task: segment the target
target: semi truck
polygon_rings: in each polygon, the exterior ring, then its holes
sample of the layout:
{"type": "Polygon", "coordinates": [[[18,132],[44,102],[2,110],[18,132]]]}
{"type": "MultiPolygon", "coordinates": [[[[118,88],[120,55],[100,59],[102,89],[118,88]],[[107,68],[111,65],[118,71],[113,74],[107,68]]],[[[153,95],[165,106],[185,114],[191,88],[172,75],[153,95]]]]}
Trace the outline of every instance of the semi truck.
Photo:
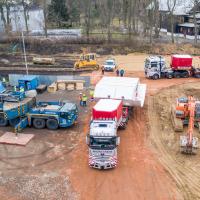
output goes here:
{"type": "Polygon", "coordinates": [[[36,102],[36,97],[26,97],[24,92],[9,92],[11,93],[0,94],[0,125],[1,127],[9,125],[14,127],[15,132],[19,132],[28,126],[33,126],[34,128],[41,129],[46,127],[49,129],[54,130],[60,127],[66,128],[72,125],[76,122],[78,116],[78,112],[76,104],[68,102],[62,101],[64,102],[36,102]]]}
{"type": "Polygon", "coordinates": [[[100,99],[97,103],[92,110],[92,117],[90,125],[90,130],[87,136],[86,141],[89,147],[89,166],[94,168],[101,169],[106,169],[113,168],[117,166],[117,147],[120,143],[120,139],[118,135],[117,136],[117,131],[120,126],[126,126],[128,120],[123,120],[123,111],[122,100],[104,99],[100,99]]]}
{"type": "Polygon", "coordinates": [[[143,107],[145,98],[146,90],[146,84],[140,84],[139,78],[117,77],[108,77],[104,77],[97,83],[95,88],[94,95],[95,101],[99,101],[98,102],[93,109],[92,114],[92,119],[90,125],[90,131],[87,136],[86,141],[89,147],[89,166],[99,169],[106,169],[113,168],[117,166],[117,147],[120,143],[120,139],[116,132],[120,128],[126,128],[128,120],[132,113],[134,107],[143,107]]]}
{"type": "Polygon", "coordinates": [[[151,56],[147,58],[146,57],[144,70],[145,72],[145,76],[148,78],[156,80],[162,78],[170,78],[168,79],[175,78],[187,78],[191,76],[193,76],[199,78],[200,76],[199,70],[198,68],[194,68],[192,64],[192,57],[189,55],[172,55],[171,58],[170,68],[167,67],[166,62],[164,57],[160,56],[151,56]]]}

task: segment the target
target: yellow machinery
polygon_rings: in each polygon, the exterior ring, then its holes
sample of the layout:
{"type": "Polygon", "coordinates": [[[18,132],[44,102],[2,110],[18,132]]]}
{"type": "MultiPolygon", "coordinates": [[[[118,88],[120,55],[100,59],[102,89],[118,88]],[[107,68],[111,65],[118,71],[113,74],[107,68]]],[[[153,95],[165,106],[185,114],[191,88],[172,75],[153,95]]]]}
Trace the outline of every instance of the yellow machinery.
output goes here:
{"type": "Polygon", "coordinates": [[[99,66],[96,59],[96,54],[94,53],[90,53],[88,54],[83,54],[81,55],[79,60],[76,63],[75,61],[74,68],[77,69],[93,70],[98,70],[99,68],[99,66]]]}

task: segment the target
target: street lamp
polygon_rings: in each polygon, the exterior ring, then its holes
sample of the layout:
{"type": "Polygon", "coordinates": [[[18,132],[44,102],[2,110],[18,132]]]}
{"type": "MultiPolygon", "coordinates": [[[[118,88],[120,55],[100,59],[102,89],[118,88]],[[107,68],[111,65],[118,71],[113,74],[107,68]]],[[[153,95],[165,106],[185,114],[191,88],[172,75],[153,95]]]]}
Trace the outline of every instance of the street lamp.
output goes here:
{"type": "Polygon", "coordinates": [[[22,32],[21,30],[22,38],[23,48],[24,58],[26,70],[26,74],[28,75],[28,72],[27,59],[25,46],[24,37],[23,31],[21,28],[22,32]]]}

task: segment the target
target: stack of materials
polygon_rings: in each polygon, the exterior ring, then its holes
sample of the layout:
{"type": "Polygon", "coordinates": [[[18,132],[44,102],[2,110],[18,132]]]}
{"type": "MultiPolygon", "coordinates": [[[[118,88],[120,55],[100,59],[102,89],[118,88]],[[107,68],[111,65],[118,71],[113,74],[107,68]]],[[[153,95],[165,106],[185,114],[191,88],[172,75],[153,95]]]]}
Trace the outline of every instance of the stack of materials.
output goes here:
{"type": "Polygon", "coordinates": [[[66,90],[66,83],[62,81],[59,81],[57,82],[58,90],[66,90]]]}
{"type": "Polygon", "coordinates": [[[85,81],[83,80],[57,80],[59,81],[55,82],[48,87],[48,92],[56,92],[58,90],[66,90],[71,91],[76,89],[77,90],[83,90],[85,81]]]}
{"type": "Polygon", "coordinates": [[[49,93],[53,93],[57,91],[58,87],[57,89],[57,83],[53,82],[55,83],[53,83],[49,86],[48,86],[47,90],[49,93]]]}
{"type": "Polygon", "coordinates": [[[68,83],[70,84],[67,84],[67,90],[74,90],[75,86],[76,85],[72,83],[68,83]]]}
{"type": "Polygon", "coordinates": [[[55,63],[55,59],[53,58],[46,58],[48,57],[44,58],[38,57],[33,57],[33,63],[36,64],[52,65],[56,64],[55,63]]]}

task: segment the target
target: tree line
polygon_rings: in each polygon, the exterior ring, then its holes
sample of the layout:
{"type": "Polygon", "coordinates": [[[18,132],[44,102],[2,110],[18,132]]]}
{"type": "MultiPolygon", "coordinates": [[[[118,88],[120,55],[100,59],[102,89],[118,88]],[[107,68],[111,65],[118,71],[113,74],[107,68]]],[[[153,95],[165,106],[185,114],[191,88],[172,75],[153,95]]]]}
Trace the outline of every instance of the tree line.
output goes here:
{"type": "MultiPolygon", "coordinates": [[[[92,32],[103,33],[107,38],[109,42],[112,38],[113,32],[122,32],[127,34],[130,39],[135,35],[146,37],[148,36],[150,43],[152,43],[153,37],[158,38],[160,33],[160,25],[159,0],[50,0],[0,0],[0,16],[6,30],[9,29],[10,23],[10,7],[18,4],[22,5],[26,28],[27,33],[29,31],[28,24],[28,13],[30,4],[39,6],[43,9],[44,19],[44,27],[46,37],[47,35],[47,28],[57,27],[55,28],[70,27],[75,27],[82,28],[87,38],[90,38],[92,32]],[[151,9],[147,9],[150,4],[152,4],[151,9]]],[[[171,26],[171,39],[174,43],[174,12],[175,8],[180,2],[180,0],[166,0],[168,9],[169,19],[171,26]]],[[[197,41],[197,21],[194,19],[195,29],[195,41],[197,41]]],[[[200,0],[191,0],[191,3],[196,7],[200,0]]],[[[192,9],[195,17],[196,10],[192,9]]]]}

